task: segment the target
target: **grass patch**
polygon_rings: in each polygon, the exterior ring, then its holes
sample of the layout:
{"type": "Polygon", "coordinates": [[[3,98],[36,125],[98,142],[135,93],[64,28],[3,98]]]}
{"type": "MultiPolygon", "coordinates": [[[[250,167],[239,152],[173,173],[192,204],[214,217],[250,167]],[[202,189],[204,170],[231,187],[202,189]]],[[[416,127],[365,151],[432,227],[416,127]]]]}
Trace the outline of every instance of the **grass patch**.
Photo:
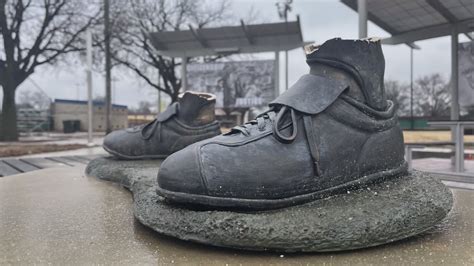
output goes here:
{"type": "MultiPolygon", "coordinates": [[[[404,131],[403,133],[405,142],[434,142],[447,141],[451,141],[451,132],[449,131],[404,131]]],[[[465,135],[464,137],[464,141],[467,142],[474,142],[474,135],[465,135]]]]}

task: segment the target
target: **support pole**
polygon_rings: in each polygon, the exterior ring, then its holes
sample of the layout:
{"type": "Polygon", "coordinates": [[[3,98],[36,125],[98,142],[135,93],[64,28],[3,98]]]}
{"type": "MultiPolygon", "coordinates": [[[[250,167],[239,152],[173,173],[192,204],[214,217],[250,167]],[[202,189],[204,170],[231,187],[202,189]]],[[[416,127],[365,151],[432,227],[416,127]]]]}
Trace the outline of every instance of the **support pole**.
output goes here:
{"type": "Polygon", "coordinates": [[[162,106],[161,103],[161,92],[162,91],[158,90],[158,113],[161,113],[162,106]]]}
{"type": "MultiPolygon", "coordinates": [[[[289,77],[288,79],[289,73],[288,67],[289,65],[288,54],[288,50],[285,50],[285,91],[288,90],[289,86],[289,77]]],[[[292,1],[288,0],[284,5],[284,16],[286,29],[288,32],[288,13],[291,9],[291,7],[290,5],[292,1]]]]}
{"type": "Polygon", "coordinates": [[[182,84],[181,88],[182,87],[183,92],[187,90],[187,57],[182,57],[181,74],[182,84]]]}
{"type": "Polygon", "coordinates": [[[93,144],[93,113],[92,90],[92,39],[92,35],[90,30],[89,29],[86,33],[86,43],[87,47],[86,54],[87,69],[86,70],[87,86],[88,108],[88,146],[92,146],[93,144]]]}
{"type": "MultiPolygon", "coordinates": [[[[451,102],[451,106],[450,119],[454,121],[459,120],[459,110],[458,77],[458,32],[456,26],[453,25],[451,36],[451,102]]],[[[462,125],[461,127],[458,122],[456,126],[451,128],[451,133],[452,139],[455,143],[455,171],[459,172],[463,172],[464,158],[464,148],[463,141],[464,131],[462,125]]]]}
{"type": "Polygon", "coordinates": [[[275,64],[274,68],[275,76],[275,98],[279,96],[280,92],[280,74],[279,76],[280,69],[279,64],[280,66],[280,53],[279,51],[275,51],[275,64]]]}
{"type": "Polygon", "coordinates": [[[285,50],[285,90],[288,90],[289,86],[289,73],[288,66],[289,68],[288,55],[288,50],[285,50]]]}
{"type": "Polygon", "coordinates": [[[451,90],[451,120],[459,120],[459,110],[458,77],[458,34],[456,27],[453,27],[451,37],[451,58],[452,56],[451,63],[451,90]]]}
{"type": "Polygon", "coordinates": [[[414,121],[413,102],[413,89],[414,91],[413,84],[413,74],[414,70],[413,57],[413,48],[410,48],[410,110],[411,126],[411,130],[414,130],[414,121]]]}
{"type": "Polygon", "coordinates": [[[413,169],[412,164],[412,147],[408,145],[405,145],[405,161],[406,161],[408,166],[408,170],[412,170],[413,169]]]}
{"type": "Polygon", "coordinates": [[[455,160],[455,172],[463,172],[464,170],[464,138],[463,140],[464,134],[464,129],[463,124],[462,126],[460,122],[457,122],[455,128],[455,160]]]}
{"type": "Polygon", "coordinates": [[[359,0],[357,1],[358,5],[359,23],[359,38],[367,38],[367,23],[368,23],[367,19],[368,15],[367,4],[367,0],[359,0]]]}
{"type": "Polygon", "coordinates": [[[112,131],[111,118],[111,111],[112,107],[111,100],[111,66],[110,43],[110,31],[109,8],[109,0],[104,0],[104,28],[105,60],[105,105],[106,111],[105,109],[106,119],[106,134],[110,133],[112,131]]]}
{"type": "MultiPolygon", "coordinates": [[[[158,90],[158,110],[157,112],[158,114],[161,113],[161,90],[158,90]]],[[[159,72],[159,69],[158,72],[158,87],[160,87],[161,83],[161,76],[159,72]]]]}

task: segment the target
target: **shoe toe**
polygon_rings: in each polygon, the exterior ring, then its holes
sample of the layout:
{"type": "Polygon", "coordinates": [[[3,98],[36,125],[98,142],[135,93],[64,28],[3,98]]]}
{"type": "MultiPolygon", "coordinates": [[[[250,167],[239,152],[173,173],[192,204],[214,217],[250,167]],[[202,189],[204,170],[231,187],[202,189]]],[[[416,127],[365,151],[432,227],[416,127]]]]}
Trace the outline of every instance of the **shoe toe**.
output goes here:
{"type": "Polygon", "coordinates": [[[120,140],[120,132],[116,131],[114,131],[106,135],[103,141],[103,146],[106,150],[115,151],[116,151],[119,146],[120,140]]]}
{"type": "Polygon", "coordinates": [[[103,143],[103,148],[110,153],[114,155],[120,157],[133,155],[126,149],[130,146],[136,146],[134,145],[129,145],[127,142],[131,141],[127,137],[127,133],[123,130],[117,130],[119,131],[114,131],[110,133],[104,138],[103,143]]]}
{"type": "Polygon", "coordinates": [[[167,195],[179,192],[177,193],[197,194],[202,195],[206,194],[206,189],[201,174],[199,163],[199,158],[197,146],[192,145],[171,155],[161,164],[158,175],[158,179],[159,193],[166,197],[167,195]]]}

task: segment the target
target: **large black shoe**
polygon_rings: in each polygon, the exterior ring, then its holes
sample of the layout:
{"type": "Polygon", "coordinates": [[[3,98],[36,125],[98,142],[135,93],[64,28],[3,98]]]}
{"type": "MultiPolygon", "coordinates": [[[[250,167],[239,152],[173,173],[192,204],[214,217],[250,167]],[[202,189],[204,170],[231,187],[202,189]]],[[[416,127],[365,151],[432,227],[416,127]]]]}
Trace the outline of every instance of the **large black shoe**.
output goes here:
{"type": "Polygon", "coordinates": [[[215,105],[215,95],[204,93],[187,92],[179,96],[178,102],[172,104],[163,112],[158,115],[155,120],[147,124],[123,130],[115,131],[106,136],[103,144],[103,148],[113,155],[121,159],[147,159],[164,158],[173,153],[193,143],[219,135],[221,133],[219,124],[215,119],[214,109],[215,105]]]}
{"type": "Polygon", "coordinates": [[[307,57],[307,63],[311,66],[310,74],[304,75],[288,90],[272,102],[269,110],[247,124],[233,128],[229,133],[196,143],[168,157],[161,165],[158,176],[158,193],[171,201],[212,206],[255,209],[267,209],[289,206],[347,191],[355,187],[406,173],[407,169],[404,159],[403,136],[396,117],[393,103],[386,100],[383,86],[384,60],[380,42],[376,40],[350,40],[332,39],[318,47],[313,47],[307,57]]]}

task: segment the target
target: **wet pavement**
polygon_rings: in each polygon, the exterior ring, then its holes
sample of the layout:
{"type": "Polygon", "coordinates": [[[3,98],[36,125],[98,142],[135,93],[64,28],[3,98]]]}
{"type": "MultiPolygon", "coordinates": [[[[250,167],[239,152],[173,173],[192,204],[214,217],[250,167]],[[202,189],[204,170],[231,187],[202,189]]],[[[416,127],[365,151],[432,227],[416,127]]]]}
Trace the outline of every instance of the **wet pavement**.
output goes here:
{"type": "Polygon", "coordinates": [[[173,239],[158,234],[142,225],[134,219],[132,212],[132,200],[130,192],[119,186],[84,176],[82,167],[69,168],[46,169],[0,179],[0,264],[43,264],[47,263],[62,264],[198,264],[206,265],[271,264],[286,265],[290,264],[347,265],[413,264],[434,265],[474,265],[474,190],[464,189],[453,189],[455,200],[454,208],[445,222],[420,236],[382,246],[349,252],[301,254],[285,254],[265,252],[246,252],[206,246],[173,239]]]}

